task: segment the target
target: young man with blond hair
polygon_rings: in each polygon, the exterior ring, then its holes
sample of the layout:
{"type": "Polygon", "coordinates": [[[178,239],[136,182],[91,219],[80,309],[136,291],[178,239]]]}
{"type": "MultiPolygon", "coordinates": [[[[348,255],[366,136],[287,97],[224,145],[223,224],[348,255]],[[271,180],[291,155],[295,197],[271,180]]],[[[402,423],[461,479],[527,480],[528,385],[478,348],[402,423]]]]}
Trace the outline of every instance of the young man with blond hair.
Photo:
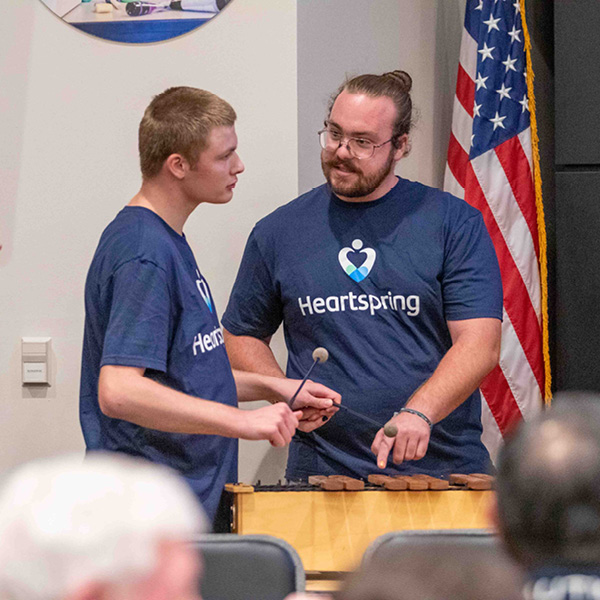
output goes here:
{"type": "Polygon", "coordinates": [[[86,281],[86,318],[82,370],[80,417],[87,448],[125,452],[174,467],[186,478],[211,518],[215,515],[224,483],[237,480],[237,439],[268,440],[275,446],[287,445],[298,426],[311,431],[333,413],[332,402],[340,395],[309,381],[294,407],[307,409],[293,412],[283,401],[291,397],[299,383],[295,381],[231,371],[213,298],[182,230],[187,219],[200,203],[225,204],[231,200],[236,182],[244,167],[237,153],[236,115],[231,105],[208,91],[178,86],[155,97],[147,108],[139,128],[139,151],[143,179],[141,189],[103,232],[86,281]],[[237,401],[267,399],[275,404],[248,412],[237,409],[237,401]]]}

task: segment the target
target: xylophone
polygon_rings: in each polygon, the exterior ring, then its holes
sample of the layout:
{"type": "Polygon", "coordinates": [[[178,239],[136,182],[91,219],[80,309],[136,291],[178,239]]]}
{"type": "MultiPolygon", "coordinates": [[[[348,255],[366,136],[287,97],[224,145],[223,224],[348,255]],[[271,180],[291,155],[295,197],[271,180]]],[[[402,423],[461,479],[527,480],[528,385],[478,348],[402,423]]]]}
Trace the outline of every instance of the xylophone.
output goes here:
{"type": "Polygon", "coordinates": [[[389,477],[375,473],[365,481],[337,475],[311,477],[309,483],[288,483],[273,485],[228,484],[225,489],[231,506],[231,531],[240,534],[268,534],[287,540],[298,552],[309,577],[311,573],[336,573],[349,571],[356,567],[369,544],[382,534],[397,530],[485,528],[490,526],[487,515],[492,496],[493,478],[483,474],[464,475],[456,474],[446,480],[423,475],[389,477]]]}

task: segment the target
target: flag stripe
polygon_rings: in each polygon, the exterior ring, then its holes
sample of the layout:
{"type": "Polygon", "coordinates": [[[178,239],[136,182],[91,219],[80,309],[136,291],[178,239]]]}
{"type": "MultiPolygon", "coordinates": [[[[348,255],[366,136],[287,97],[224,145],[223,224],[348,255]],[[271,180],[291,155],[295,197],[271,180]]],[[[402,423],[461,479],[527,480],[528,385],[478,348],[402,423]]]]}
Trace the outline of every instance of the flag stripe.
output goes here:
{"type": "Polygon", "coordinates": [[[477,64],[477,45],[478,47],[476,40],[472,37],[467,29],[463,29],[461,41],[460,59],[459,61],[461,66],[469,77],[474,81],[476,80],[477,64]]]}
{"type": "Polygon", "coordinates": [[[464,199],[464,189],[458,182],[454,176],[451,170],[449,165],[447,163],[446,167],[444,183],[444,189],[455,196],[464,199]]]}
{"type": "Polygon", "coordinates": [[[497,423],[491,412],[485,395],[481,391],[481,415],[483,430],[481,439],[489,452],[491,460],[495,463],[502,440],[502,436],[497,423]]]}
{"type": "Polygon", "coordinates": [[[508,314],[504,310],[502,329],[502,342],[500,359],[499,363],[521,412],[525,416],[530,416],[542,408],[542,395],[533,372],[511,322],[508,314]]]}
{"type": "Polygon", "coordinates": [[[481,384],[481,390],[486,400],[500,431],[503,435],[517,422],[521,419],[521,413],[501,368],[498,364],[481,384]]]}
{"type": "Polygon", "coordinates": [[[448,154],[448,166],[454,177],[458,183],[464,190],[465,186],[466,173],[468,164],[468,155],[462,148],[452,133],[451,132],[448,154]]]}
{"type": "Polygon", "coordinates": [[[518,137],[513,137],[497,147],[495,151],[509,182],[514,197],[529,228],[535,251],[535,270],[538,271],[539,251],[539,242],[536,205],[529,200],[535,195],[532,174],[529,162],[518,137]]]}
{"type": "MultiPolygon", "coordinates": [[[[514,263],[516,264],[539,321],[540,316],[541,294],[539,279],[539,270],[533,240],[526,222],[512,193],[510,183],[495,152],[490,151],[473,159],[470,163],[476,175],[481,190],[508,247],[514,263]]],[[[503,266],[501,261],[501,271],[503,266]]]]}
{"type": "MultiPolygon", "coordinates": [[[[475,83],[459,63],[457,81],[457,90],[456,95],[460,103],[455,103],[454,108],[454,112],[452,124],[454,129],[457,106],[462,106],[470,118],[469,125],[466,127],[470,137],[470,126],[472,121],[475,96],[475,83]]],[[[467,151],[470,147],[470,143],[465,148],[467,151]]]]}
{"type": "Polygon", "coordinates": [[[453,113],[452,132],[463,150],[468,154],[471,144],[471,131],[470,126],[472,122],[472,118],[459,101],[454,106],[453,113]]]}
{"type": "Polygon", "coordinates": [[[533,173],[532,158],[532,154],[531,150],[532,146],[531,133],[531,128],[528,128],[518,134],[521,145],[524,150],[525,155],[528,161],[529,165],[530,172],[533,173]]]}

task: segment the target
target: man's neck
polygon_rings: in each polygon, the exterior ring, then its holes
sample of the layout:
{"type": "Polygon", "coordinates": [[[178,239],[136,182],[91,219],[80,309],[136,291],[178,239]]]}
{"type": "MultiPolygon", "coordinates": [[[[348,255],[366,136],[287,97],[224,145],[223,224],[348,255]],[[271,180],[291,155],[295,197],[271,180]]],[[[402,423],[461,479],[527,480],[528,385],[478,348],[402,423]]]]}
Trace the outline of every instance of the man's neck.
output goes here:
{"type": "Polygon", "coordinates": [[[157,180],[143,181],[140,191],[132,198],[128,204],[130,206],[140,206],[148,209],[160,216],[168,225],[180,235],[182,235],[184,225],[195,206],[186,205],[178,190],[174,186],[170,186],[157,180]]]}

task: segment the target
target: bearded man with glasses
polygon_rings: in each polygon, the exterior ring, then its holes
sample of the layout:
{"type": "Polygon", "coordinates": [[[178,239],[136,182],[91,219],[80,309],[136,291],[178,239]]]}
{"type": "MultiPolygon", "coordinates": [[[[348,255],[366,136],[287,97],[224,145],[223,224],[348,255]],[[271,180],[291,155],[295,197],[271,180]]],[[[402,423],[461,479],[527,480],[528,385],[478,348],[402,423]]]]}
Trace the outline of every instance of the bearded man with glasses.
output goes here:
{"type": "Polygon", "coordinates": [[[294,200],[260,221],[251,233],[223,322],[227,349],[235,368],[284,378],[269,346],[270,338],[283,320],[288,354],[287,377],[301,377],[312,362],[311,353],[317,345],[327,348],[331,359],[316,372],[317,380],[341,393],[343,402],[355,412],[341,411],[314,433],[296,433],[290,448],[286,478],[300,481],[311,475],[340,474],[363,478],[379,469],[388,475],[422,473],[443,477],[452,472],[483,472],[489,469],[489,456],[481,441],[481,404],[477,385],[499,362],[502,289],[496,254],[480,213],[463,201],[441,191],[395,176],[395,166],[408,152],[412,117],[411,78],[404,70],[379,75],[362,75],[346,81],[333,96],[324,128],[319,133],[322,167],[327,183],[294,200]],[[391,421],[398,429],[392,438],[354,413],[359,412],[382,424],[391,421]]]}

